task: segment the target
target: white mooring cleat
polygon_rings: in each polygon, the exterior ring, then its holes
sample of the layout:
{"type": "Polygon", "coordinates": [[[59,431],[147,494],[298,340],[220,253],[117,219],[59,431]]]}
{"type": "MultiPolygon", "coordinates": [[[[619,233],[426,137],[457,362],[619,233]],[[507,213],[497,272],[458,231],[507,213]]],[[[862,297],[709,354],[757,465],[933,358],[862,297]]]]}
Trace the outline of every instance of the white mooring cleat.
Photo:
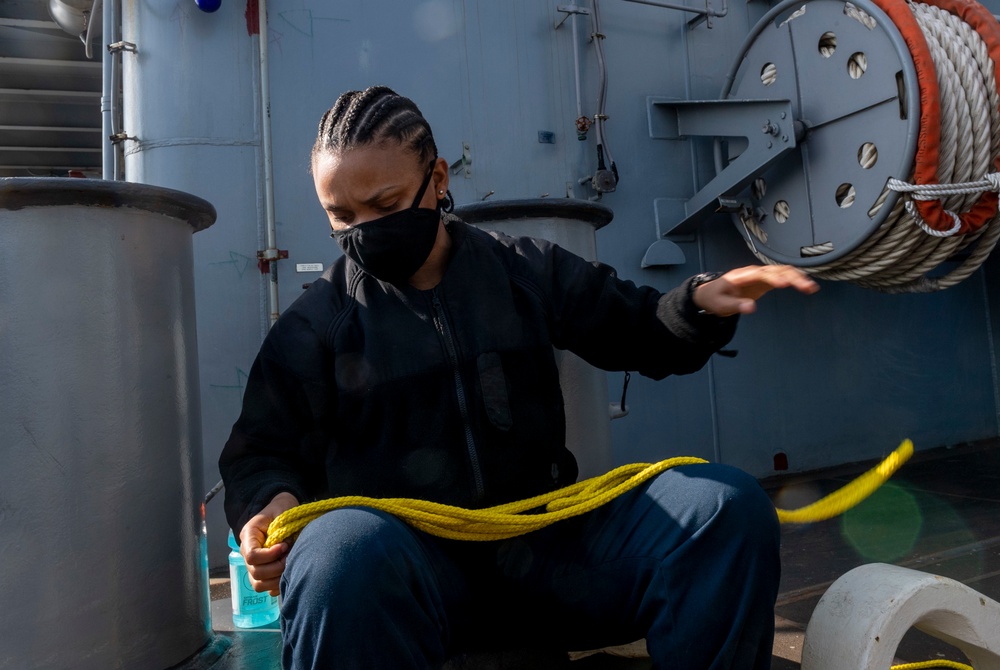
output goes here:
{"type": "Polygon", "coordinates": [[[886,670],[891,666],[898,646],[905,633],[913,627],[955,646],[966,654],[975,670],[1000,670],[1000,603],[995,601],[952,579],[886,564],[870,564],[853,569],[838,579],[821,598],[809,622],[805,636],[801,670],[886,670]]]}

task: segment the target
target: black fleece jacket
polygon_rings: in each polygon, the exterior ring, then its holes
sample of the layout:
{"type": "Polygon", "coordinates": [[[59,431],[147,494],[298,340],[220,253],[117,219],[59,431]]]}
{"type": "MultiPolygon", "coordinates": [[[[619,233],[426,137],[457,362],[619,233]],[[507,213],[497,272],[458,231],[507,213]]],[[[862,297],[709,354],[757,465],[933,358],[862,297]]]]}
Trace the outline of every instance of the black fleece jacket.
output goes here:
{"type": "Polygon", "coordinates": [[[575,460],[565,445],[565,419],[553,347],[569,350],[604,370],[633,370],[654,379],[696,371],[733,336],[737,319],[699,315],[690,297],[690,281],[666,294],[619,279],[608,265],[588,262],[546,241],[485,233],[454,218],[447,223],[454,251],[441,283],[428,292],[378,281],[345,257],[338,260],[283,314],[268,334],[250,371],[240,416],[220,457],[228,522],[236,533],[279,492],[289,491],[301,502],[343,495],[419,498],[468,507],[482,507],[532,496],[572,483],[578,474],[575,460]]]}

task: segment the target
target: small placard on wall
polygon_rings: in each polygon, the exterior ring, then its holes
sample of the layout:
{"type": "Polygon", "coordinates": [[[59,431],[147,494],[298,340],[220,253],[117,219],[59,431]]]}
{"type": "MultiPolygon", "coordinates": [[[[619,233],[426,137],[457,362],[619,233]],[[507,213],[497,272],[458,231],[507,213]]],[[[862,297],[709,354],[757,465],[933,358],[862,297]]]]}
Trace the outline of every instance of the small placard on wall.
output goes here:
{"type": "Polygon", "coordinates": [[[322,272],[324,269],[324,265],[321,263],[297,263],[295,267],[297,273],[314,272],[322,272]]]}

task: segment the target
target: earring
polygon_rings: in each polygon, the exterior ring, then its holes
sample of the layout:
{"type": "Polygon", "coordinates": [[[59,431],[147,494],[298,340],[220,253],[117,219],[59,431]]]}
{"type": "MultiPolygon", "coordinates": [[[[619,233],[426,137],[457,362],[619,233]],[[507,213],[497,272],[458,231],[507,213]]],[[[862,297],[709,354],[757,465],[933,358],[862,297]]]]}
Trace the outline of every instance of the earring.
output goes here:
{"type": "Polygon", "coordinates": [[[445,193],[444,190],[438,190],[438,193],[439,195],[443,195],[445,193]]]}

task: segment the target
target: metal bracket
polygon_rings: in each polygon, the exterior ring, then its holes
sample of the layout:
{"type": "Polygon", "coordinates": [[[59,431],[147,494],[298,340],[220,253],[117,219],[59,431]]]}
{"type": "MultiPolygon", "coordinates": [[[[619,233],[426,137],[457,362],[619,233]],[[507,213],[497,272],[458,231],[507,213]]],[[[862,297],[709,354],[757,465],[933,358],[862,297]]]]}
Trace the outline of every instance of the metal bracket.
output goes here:
{"type": "Polygon", "coordinates": [[[271,270],[271,262],[275,262],[279,260],[288,259],[289,251],[271,248],[272,249],[257,250],[258,268],[262,274],[268,274],[271,270]]]}
{"type": "Polygon", "coordinates": [[[453,163],[449,166],[453,174],[457,175],[464,170],[464,177],[468,179],[472,177],[471,164],[471,148],[469,142],[463,142],[463,150],[461,158],[453,163]]]}
{"type": "Polygon", "coordinates": [[[684,264],[686,260],[685,253],[677,243],[681,242],[692,242],[696,239],[694,233],[676,234],[671,234],[672,227],[678,219],[684,217],[684,205],[687,200],[680,198],[655,198],[654,203],[654,215],[657,234],[657,239],[646,251],[640,264],[642,268],[658,267],[684,264]]]}
{"type": "Polygon", "coordinates": [[[584,15],[590,15],[590,10],[576,5],[571,4],[569,5],[561,5],[557,6],[557,11],[565,15],[554,25],[555,29],[560,28],[566,21],[569,17],[575,14],[584,15]]]}
{"type": "Polygon", "coordinates": [[[778,159],[796,147],[796,126],[793,120],[791,103],[786,100],[735,100],[681,101],[652,97],[647,99],[650,136],[655,139],[685,139],[690,137],[745,138],[746,148],[718,172],[716,176],[683,205],[683,215],[671,223],[657,218],[661,236],[691,232],[698,223],[717,211],[735,211],[743,204],[737,198],[753,180],[778,159]]]}
{"type": "Polygon", "coordinates": [[[128,136],[124,130],[120,132],[109,136],[109,140],[112,144],[117,145],[127,140],[137,141],[139,138],[132,136],[128,136]]]}
{"type": "Polygon", "coordinates": [[[714,10],[709,4],[709,0],[705,0],[705,5],[704,9],[668,2],[664,2],[657,0],[626,0],[629,2],[693,13],[698,15],[688,22],[689,27],[693,27],[702,21],[705,21],[708,28],[712,28],[712,17],[718,18],[725,17],[728,13],[728,0],[722,0],[722,10],[714,10]]]}
{"type": "Polygon", "coordinates": [[[135,43],[124,41],[120,41],[108,45],[107,48],[110,53],[117,53],[123,51],[127,51],[133,53],[137,53],[137,48],[135,43]]]}

